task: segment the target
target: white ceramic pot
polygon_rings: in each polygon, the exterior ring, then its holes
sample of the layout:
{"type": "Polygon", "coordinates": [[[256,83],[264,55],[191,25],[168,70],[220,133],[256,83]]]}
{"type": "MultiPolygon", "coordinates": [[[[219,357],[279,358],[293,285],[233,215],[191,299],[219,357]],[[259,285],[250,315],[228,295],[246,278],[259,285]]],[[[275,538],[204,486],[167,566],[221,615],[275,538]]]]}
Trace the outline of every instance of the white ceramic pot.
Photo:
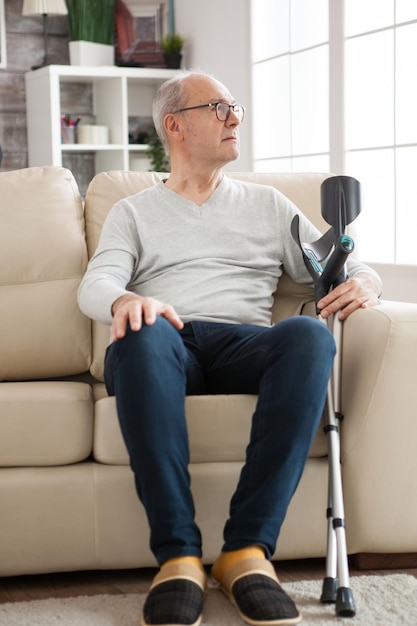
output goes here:
{"type": "Polygon", "coordinates": [[[77,126],[77,143],[82,144],[90,144],[103,145],[109,143],[109,130],[107,126],[95,125],[87,125],[81,124],[77,126]]]}
{"type": "Polygon", "coordinates": [[[92,66],[110,66],[114,65],[114,46],[86,41],[69,41],[69,51],[70,63],[71,65],[92,66]]]}

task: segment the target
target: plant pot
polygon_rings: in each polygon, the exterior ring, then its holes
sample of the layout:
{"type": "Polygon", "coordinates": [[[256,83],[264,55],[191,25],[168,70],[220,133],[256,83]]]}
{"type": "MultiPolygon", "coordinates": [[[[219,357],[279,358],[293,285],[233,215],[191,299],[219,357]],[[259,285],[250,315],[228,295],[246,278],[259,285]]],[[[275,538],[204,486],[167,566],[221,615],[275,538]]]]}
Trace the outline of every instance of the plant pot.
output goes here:
{"type": "Polygon", "coordinates": [[[114,65],[114,47],[110,45],[86,41],[70,41],[69,44],[70,65],[91,66],[110,66],[114,65]]]}
{"type": "Polygon", "coordinates": [[[165,67],[171,69],[179,69],[181,65],[182,55],[181,53],[164,53],[164,55],[165,67]]]}

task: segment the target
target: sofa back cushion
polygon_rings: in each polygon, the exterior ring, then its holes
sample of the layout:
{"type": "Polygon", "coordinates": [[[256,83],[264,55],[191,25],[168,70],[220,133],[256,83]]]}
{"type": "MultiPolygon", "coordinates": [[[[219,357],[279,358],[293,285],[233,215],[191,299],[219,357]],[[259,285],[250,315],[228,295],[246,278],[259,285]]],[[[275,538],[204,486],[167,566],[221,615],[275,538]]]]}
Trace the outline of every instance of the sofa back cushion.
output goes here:
{"type": "Polygon", "coordinates": [[[86,269],[87,257],[82,201],[73,176],[69,170],[55,167],[35,167],[0,174],[0,346],[0,380],[12,381],[61,377],[88,371],[91,359],[91,323],[79,310],[76,297],[79,282],[86,269]]]}
{"type": "MultiPolygon", "coordinates": [[[[85,214],[87,243],[89,258],[93,255],[98,243],[103,223],[112,206],[120,199],[134,194],[160,181],[164,175],[159,173],[148,172],[110,171],[100,173],[94,177],[88,188],[85,201],[85,214]]],[[[320,230],[325,231],[329,227],[321,216],[320,185],[329,174],[285,174],[248,172],[227,174],[234,178],[274,186],[295,203],[320,230]]],[[[279,281],[272,317],[275,322],[288,316],[301,313],[305,304],[313,299],[312,290],[294,283],[285,273],[279,281]]],[[[93,322],[93,358],[91,372],[98,380],[103,380],[103,371],[104,353],[109,341],[109,328],[95,322],[93,322]]]]}

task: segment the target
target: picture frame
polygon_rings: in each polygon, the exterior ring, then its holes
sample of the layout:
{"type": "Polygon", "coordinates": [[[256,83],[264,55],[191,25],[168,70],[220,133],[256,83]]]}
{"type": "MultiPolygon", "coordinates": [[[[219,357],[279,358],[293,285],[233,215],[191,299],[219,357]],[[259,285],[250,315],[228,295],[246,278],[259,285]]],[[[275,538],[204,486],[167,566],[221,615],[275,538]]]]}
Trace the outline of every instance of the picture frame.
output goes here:
{"type": "Polygon", "coordinates": [[[139,67],[164,67],[164,61],[160,41],[167,33],[169,21],[168,0],[116,0],[115,48],[117,65],[139,67]]]}
{"type": "Polygon", "coordinates": [[[168,0],[124,0],[124,2],[130,11],[135,21],[138,20],[155,20],[155,41],[160,41],[167,32],[168,26],[168,19],[169,4],[168,0]]]}
{"type": "Polygon", "coordinates": [[[0,68],[6,68],[7,64],[6,53],[6,34],[5,15],[5,11],[4,0],[0,0],[0,68]]]}

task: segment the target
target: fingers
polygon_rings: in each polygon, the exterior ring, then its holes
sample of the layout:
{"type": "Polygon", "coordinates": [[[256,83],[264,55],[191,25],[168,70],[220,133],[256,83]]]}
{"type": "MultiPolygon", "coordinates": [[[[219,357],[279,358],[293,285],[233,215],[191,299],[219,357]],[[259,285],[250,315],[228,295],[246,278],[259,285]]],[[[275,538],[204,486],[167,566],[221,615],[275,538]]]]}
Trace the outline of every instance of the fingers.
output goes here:
{"type": "Polygon", "coordinates": [[[111,336],[112,342],[125,336],[128,324],[133,331],[138,331],[142,328],[142,324],[150,325],[154,324],[158,316],[165,317],[175,328],[179,330],[183,327],[183,323],[173,307],[152,298],[144,298],[131,293],[116,300],[112,307],[113,315],[113,321],[111,329],[111,336]]]}
{"type": "Polygon", "coordinates": [[[332,290],[323,298],[317,303],[317,307],[320,309],[320,313],[323,318],[327,318],[333,314],[339,312],[338,316],[340,320],[344,320],[352,313],[359,308],[366,308],[377,303],[378,298],[374,290],[369,288],[368,284],[361,280],[352,278],[332,290]]]}
{"type": "Polygon", "coordinates": [[[340,309],[336,308],[335,313],[339,310],[338,316],[341,321],[345,319],[352,313],[359,308],[366,308],[368,300],[368,298],[364,296],[359,298],[355,298],[350,304],[340,309]]]}
{"type": "Polygon", "coordinates": [[[165,317],[175,328],[179,329],[183,328],[183,323],[173,307],[172,306],[161,302],[152,298],[144,298],[142,302],[142,314],[143,320],[146,325],[152,325],[158,316],[165,317]]]}
{"type": "Polygon", "coordinates": [[[181,330],[182,329],[184,325],[182,321],[172,306],[166,304],[164,310],[160,312],[160,315],[166,318],[177,330],[181,330]]]}
{"type": "Polygon", "coordinates": [[[140,330],[142,323],[142,311],[141,306],[132,304],[126,305],[117,309],[114,314],[111,330],[111,340],[115,341],[124,337],[126,333],[128,322],[133,331],[137,331],[140,330]]]}

